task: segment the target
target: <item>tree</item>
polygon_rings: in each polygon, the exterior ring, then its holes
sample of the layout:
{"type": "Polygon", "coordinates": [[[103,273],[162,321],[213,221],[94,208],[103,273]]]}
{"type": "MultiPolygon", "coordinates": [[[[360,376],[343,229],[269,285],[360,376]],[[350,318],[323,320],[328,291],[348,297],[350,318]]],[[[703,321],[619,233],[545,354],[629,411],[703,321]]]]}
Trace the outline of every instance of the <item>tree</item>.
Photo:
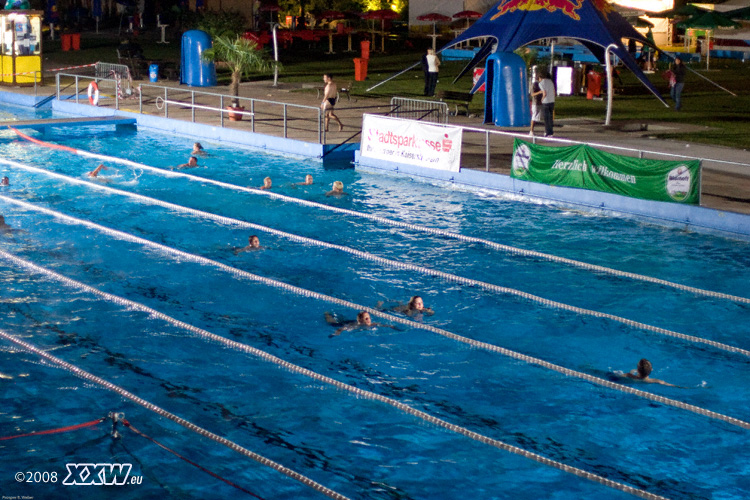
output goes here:
{"type": "Polygon", "coordinates": [[[271,72],[277,63],[271,60],[267,53],[258,49],[256,43],[239,36],[234,37],[226,36],[217,36],[213,41],[213,47],[204,51],[202,57],[208,61],[224,62],[229,67],[231,74],[230,92],[235,98],[232,103],[235,108],[239,105],[239,84],[243,76],[248,76],[251,72],[266,73],[271,72]]]}

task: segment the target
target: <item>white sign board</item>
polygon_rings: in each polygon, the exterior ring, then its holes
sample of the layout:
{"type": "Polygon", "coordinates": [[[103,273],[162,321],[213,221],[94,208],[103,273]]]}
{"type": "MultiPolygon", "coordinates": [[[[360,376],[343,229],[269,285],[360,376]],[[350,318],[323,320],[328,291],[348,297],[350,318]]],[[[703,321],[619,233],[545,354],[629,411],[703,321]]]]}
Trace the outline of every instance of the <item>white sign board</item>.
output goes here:
{"type": "Polygon", "coordinates": [[[462,129],[458,127],[447,127],[416,121],[406,120],[365,114],[363,120],[361,147],[361,156],[430,168],[458,172],[460,167],[460,156],[462,136],[462,129]]]}

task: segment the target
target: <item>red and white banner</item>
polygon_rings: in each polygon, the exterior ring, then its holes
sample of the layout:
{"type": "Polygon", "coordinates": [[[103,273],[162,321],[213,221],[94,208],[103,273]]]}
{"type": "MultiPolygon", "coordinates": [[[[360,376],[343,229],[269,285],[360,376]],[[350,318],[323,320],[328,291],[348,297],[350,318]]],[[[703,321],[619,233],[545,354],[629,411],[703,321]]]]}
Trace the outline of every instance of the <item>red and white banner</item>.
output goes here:
{"type": "Polygon", "coordinates": [[[447,127],[421,122],[366,114],[363,119],[361,156],[437,169],[458,172],[460,168],[462,129],[458,127],[447,127]]]}

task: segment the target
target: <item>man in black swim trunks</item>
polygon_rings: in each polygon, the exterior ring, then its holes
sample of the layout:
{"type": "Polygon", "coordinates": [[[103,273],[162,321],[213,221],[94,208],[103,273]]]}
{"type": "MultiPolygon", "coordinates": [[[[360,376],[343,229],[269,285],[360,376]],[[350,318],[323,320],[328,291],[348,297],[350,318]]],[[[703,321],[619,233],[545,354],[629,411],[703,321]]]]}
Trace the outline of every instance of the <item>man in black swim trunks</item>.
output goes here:
{"type": "Polygon", "coordinates": [[[323,94],[323,100],[320,107],[324,112],[324,117],[325,131],[328,131],[329,127],[329,123],[331,116],[338,123],[340,132],[343,128],[343,124],[333,112],[336,101],[337,93],[337,87],[330,74],[324,74],[323,79],[325,86],[323,94]]]}

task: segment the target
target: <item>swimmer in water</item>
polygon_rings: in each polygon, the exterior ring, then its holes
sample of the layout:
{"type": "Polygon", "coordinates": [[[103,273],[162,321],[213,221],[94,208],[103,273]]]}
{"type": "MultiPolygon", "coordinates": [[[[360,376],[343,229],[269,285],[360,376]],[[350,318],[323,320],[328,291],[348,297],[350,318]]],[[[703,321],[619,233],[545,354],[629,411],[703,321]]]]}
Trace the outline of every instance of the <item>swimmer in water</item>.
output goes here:
{"type": "Polygon", "coordinates": [[[103,164],[101,164],[97,166],[95,170],[88,172],[87,176],[97,178],[102,169],[103,170],[108,170],[108,168],[103,164]]]}
{"type": "Polygon", "coordinates": [[[327,323],[333,326],[337,326],[341,327],[328,337],[338,336],[343,332],[358,329],[368,329],[382,326],[385,327],[394,328],[393,326],[379,323],[373,323],[371,319],[370,314],[366,311],[360,311],[357,316],[357,320],[340,321],[333,315],[327,312],[325,314],[325,318],[327,323]]]}
{"type": "Polygon", "coordinates": [[[20,229],[16,229],[12,227],[6,223],[3,215],[0,215],[0,234],[11,234],[15,232],[26,232],[20,229]]]}
{"type": "MultiPolygon", "coordinates": [[[[406,305],[397,305],[390,310],[404,314],[410,317],[416,317],[422,315],[433,315],[435,310],[425,307],[422,297],[414,295],[406,305]]],[[[383,304],[379,303],[379,308],[383,304]]]]}
{"type": "Polygon", "coordinates": [[[313,183],[313,176],[309,174],[308,173],[305,177],[305,180],[302,182],[296,183],[292,185],[312,185],[313,183]]]}
{"type": "Polygon", "coordinates": [[[195,142],[193,146],[193,151],[189,154],[194,155],[199,155],[203,156],[207,155],[207,153],[199,142],[195,142]]]}
{"type": "Polygon", "coordinates": [[[176,168],[193,168],[198,167],[198,162],[196,157],[191,155],[188,161],[188,162],[177,166],[176,168]]]}
{"type": "Polygon", "coordinates": [[[8,186],[10,185],[9,178],[6,176],[4,176],[0,182],[0,186],[8,186]]]}
{"type": "Polygon", "coordinates": [[[349,194],[344,192],[344,186],[343,182],[339,181],[335,181],[332,186],[332,190],[326,193],[326,196],[339,196],[346,195],[349,194]]]}
{"type": "Polygon", "coordinates": [[[259,239],[257,235],[253,235],[249,237],[247,246],[235,249],[234,251],[235,255],[243,252],[252,251],[258,250],[262,248],[260,245],[259,239]]]}
{"type": "Polygon", "coordinates": [[[270,177],[266,177],[263,181],[263,185],[258,189],[263,190],[267,190],[271,189],[272,185],[272,181],[270,177]]]}
{"type": "Polygon", "coordinates": [[[623,375],[625,377],[647,383],[652,383],[664,385],[672,387],[678,387],[659,379],[652,378],[649,376],[652,371],[652,365],[650,361],[644,358],[639,361],[637,368],[623,375]]]}

